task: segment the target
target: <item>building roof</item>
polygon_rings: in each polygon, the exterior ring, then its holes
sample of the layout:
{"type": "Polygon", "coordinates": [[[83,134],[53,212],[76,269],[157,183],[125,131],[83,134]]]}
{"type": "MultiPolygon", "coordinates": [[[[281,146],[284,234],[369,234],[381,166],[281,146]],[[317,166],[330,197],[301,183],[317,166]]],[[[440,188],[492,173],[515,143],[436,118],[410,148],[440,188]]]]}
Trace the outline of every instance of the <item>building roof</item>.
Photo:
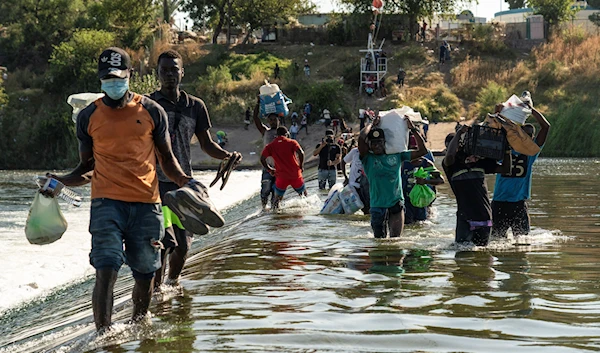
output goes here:
{"type": "MultiPolygon", "coordinates": [[[[515,9],[498,12],[494,14],[494,17],[497,17],[505,15],[516,14],[523,13],[534,12],[534,9],[530,8],[518,8],[520,9],[515,9]]],[[[572,6],[578,8],[580,9],[578,10],[598,10],[590,6],[584,6],[586,7],[580,6],[572,6]]]]}

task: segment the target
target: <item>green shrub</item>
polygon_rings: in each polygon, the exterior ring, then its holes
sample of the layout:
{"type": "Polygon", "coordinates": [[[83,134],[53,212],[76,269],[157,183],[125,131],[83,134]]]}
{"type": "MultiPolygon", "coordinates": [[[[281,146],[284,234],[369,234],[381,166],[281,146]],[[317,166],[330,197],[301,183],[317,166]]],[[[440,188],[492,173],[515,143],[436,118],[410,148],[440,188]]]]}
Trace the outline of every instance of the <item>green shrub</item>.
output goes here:
{"type": "Polygon", "coordinates": [[[100,82],[97,77],[97,63],[98,57],[104,49],[115,44],[115,37],[113,33],[99,30],[89,30],[85,29],[76,31],[69,40],[55,46],[49,61],[50,65],[47,77],[47,83],[46,87],[49,92],[90,92],[99,91],[100,82]]]}
{"type": "Polygon", "coordinates": [[[434,115],[431,117],[436,121],[435,119],[439,119],[440,121],[451,120],[451,121],[455,120],[460,116],[462,109],[462,104],[459,98],[446,87],[440,87],[435,94],[433,98],[439,107],[438,110],[441,116],[437,117],[434,115]]]}
{"type": "Polygon", "coordinates": [[[552,125],[543,153],[553,156],[563,157],[597,157],[600,153],[600,129],[589,127],[596,127],[600,119],[600,105],[596,102],[584,102],[580,99],[578,102],[561,104],[558,108],[548,113],[547,116],[552,125]]]}
{"type": "Polygon", "coordinates": [[[37,88],[37,90],[24,90],[17,93],[11,93],[7,105],[0,113],[0,150],[4,151],[0,156],[0,169],[38,169],[42,168],[61,169],[76,166],[78,158],[78,146],[75,134],[75,126],[71,119],[71,109],[66,102],[66,97],[59,95],[50,95],[37,88]]]}
{"type": "Polygon", "coordinates": [[[5,92],[4,86],[4,82],[0,74],[0,111],[8,102],[8,97],[5,92]]]}
{"type": "Polygon", "coordinates": [[[393,60],[398,63],[401,67],[404,66],[426,64],[434,60],[427,52],[428,48],[418,45],[408,45],[410,46],[404,47],[393,56],[393,60]]]}
{"type": "Polygon", "coordinates": [[[350,85],[356,85],[359,83],[361,70],[360,67],[360,62],[356,61],[355,63],[349,64],[344,67],[343,74],[343,80],[345,84],[350,85]]]}
{"type": "Polygon", "coordinates": [[[537,70],[536,74],[538,85],[541,86],[549,87],[554,85],[563,83],[568,76],[568,68],[563,65],[563,63],[557,60],[553,60],[546,63],[541,67],[537,70]]]}
{"type": "Polygon", "coordinates": [[[291,60],[280,58],[268,52],[262,52],[257,54],[231,54],[223,65],[226,65],[229,69],[233,78],[237,80],[241,78],[242,76],[249,77],[256,72],[260,72],[268,76],[272,76],[274,71],[275,65],[279,63],[280,71],[283,74],[291,64],[291,60]]]}
{"type": "Polygon", "coordinates": [[[211,102],[216,102],[228,94],[227,88],[232,79],[231,73],[228,67],[221,65],[222,66],[215,67],[209,66],[207,69],[207,74],[198,77],[198,79],[195,83],[194,89],[197,95],[211,102]]]}
{"type": "Polygon", "coordinates": [[[504,87],[492,81],[489,81],[486,87],[481,90],[477,96],[476,105],[477,105],[475,113],[479,117],[484,117],[488,113],[493,113],[495,109],[496,104],[500,103],[505,101],[508,96],[508,90],[504,87]]]}
{"type": "Polygon", "coordinates": [[[153,70],[151,73],[146,75],[140,76],[138,72],[134,72],[130,78],[129,87],[131,91],[139,94],[144,95],[152,93],[160,88],[160,82],[155,72],[153,70]]]}

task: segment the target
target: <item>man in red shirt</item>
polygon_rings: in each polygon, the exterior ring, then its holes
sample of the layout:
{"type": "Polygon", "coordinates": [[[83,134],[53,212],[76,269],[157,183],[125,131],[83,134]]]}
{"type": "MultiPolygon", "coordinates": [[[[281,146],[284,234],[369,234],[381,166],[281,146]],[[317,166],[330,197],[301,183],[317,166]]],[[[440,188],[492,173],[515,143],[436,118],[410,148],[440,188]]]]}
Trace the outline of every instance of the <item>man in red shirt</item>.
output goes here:
{"type": "Polygon", "coordinates": [[[285,193],[288,186],[292,186],[298,194],[306,196],[307,194],[302,174],[304,167],[304,152],[298,142],[287,137],[289,132],[286,127],[281,126],[277,128],[277,138],[263,148],[261,159],[261,163],[270,173],[275,175],[275,185],[276,203],[273,207],[277,208],[285,193]],[[268,165],[266,161],[267,157],[273,157],[275,164],[274,168],[268,165]]]}

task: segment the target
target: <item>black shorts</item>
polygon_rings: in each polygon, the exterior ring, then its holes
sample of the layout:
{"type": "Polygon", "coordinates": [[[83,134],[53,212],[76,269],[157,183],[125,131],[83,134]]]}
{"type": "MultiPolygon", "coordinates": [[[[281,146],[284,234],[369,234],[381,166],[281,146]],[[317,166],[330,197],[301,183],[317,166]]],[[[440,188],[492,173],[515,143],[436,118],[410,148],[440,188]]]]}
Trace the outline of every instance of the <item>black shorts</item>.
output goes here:
{"type": "MultiPolygon", "coordinates": [[[[193,238],[193,233],[180,228],[174,225],[165,229],[165,233],[164,237],[161,241],[166,249],[179,247],[187,251],[191,246],[193,238]]],[[[165,193],[179,188],[176,183],[168,182],[159,182],[159,190],[161,201],[163,198],[165,193]]]]}
{"type": "Polygon", "coordinates": [[[527,235],[530,230],[530,220],[527,205],[524,199],[523,201],[514,202],[492,201],[491,205],[492,209],[492,216],[493,222],[492,235],[496,237],[506,237],[508,229],[512,228],[513,235],[517,236],[522,235],[527,235]]]}

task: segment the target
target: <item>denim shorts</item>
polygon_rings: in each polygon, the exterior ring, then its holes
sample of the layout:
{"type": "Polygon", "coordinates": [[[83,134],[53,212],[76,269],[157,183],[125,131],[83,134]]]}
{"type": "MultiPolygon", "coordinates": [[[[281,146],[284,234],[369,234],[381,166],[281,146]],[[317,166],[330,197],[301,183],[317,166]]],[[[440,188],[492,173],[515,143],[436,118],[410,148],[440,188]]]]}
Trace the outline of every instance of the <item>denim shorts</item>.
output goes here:
{"type": "Polygon", "coordinates": [[[160,241],[164,234],[164,226],[161,205],[157,203],[126,202],[104,198],[92,199],[91,208],[90,225],[89,230],[92,236],[92,249],[90,253],[90,263],[95,269],[110,268],[118,271],[123,263],[129,264],[135,278],[152,278],[153,273],[161,267],[160,256],[160,241]]]}

